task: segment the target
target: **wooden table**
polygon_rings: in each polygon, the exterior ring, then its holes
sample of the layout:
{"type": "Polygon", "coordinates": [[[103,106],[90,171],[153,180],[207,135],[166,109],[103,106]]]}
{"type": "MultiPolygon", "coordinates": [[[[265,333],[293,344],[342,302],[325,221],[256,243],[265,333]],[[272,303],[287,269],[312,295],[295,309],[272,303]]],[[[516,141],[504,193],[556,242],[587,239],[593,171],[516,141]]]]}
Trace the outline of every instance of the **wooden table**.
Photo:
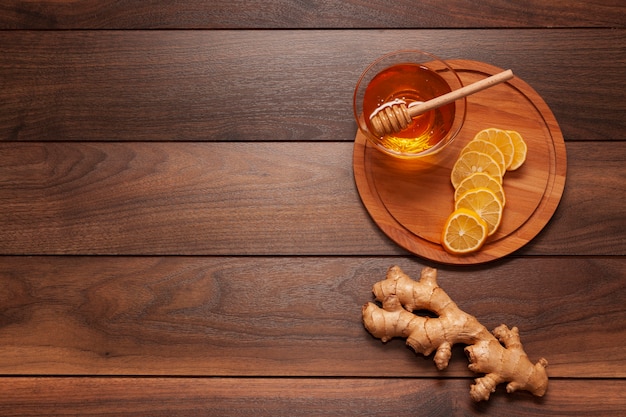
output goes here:
{"type": "Polygon", "coordinates": [[[622,415],[626,410],[626,239],[626,6],[620,1],[453,1],[260,1],[38,1],[7,0],[0,7],[0,409],[0,415],[269,415],[622,415]],[[367,64],[384,53],[403,48],[425,49],[447,59],[470,59],[513,70],[542,96],[558,120],[567,149],[567,179],[561,202],[547,227],[529,244],[502,259],[476,266],[447,266],[412,255],[386,237],[368,215],[354,184],[352,157],[356,128],[351,107],[353,85],[367,64]],[[460,345],[454,348],[450,368],[439,373],[429,357],[414,354],[400,339],[383,344],[361,325],[361,305],[372,299],[371,288],[395,264],[416,278],[424,265],[438,268],[440,284],[460,306],[491,329],[502,323],[518,326],[526,351],[533,362],[543,355],[549,360],[550,387],[541,400],[526,393],[507,394],[501,385],[489,401],[473,405],[468,393],[473,378],[460,345]]]}

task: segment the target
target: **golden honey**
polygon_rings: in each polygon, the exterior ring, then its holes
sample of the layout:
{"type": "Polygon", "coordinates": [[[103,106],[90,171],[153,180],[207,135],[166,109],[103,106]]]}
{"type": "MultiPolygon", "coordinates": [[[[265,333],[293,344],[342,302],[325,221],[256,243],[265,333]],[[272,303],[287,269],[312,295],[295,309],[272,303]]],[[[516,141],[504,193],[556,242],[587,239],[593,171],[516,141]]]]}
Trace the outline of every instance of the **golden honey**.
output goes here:
{"type": "MultiPolygon", "coordinates": [[[[450,92],[451,88],[441,76],[423,65],[407,63],[392,66],[377,74],[366,87],[363,100],[363,112],[368,129],[373,132],[370,117],[382,105],[393,101],[404,103],[410,107],[412,103],[423,102],[450,92]]],[[[455,106],[453,102],[415,117],[409,125],[400,132],[378,138],[379,144],[393,152],[402,153],[415,153],[430,149],[446,137],[453,123],[455,112],[455,106]]]]}

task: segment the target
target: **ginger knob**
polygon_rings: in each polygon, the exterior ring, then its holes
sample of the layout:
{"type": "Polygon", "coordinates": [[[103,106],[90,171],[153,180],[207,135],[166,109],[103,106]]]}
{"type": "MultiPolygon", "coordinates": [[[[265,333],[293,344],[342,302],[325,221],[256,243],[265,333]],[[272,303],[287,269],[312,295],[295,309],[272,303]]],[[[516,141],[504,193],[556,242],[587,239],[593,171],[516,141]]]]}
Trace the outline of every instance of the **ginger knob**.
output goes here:
{"type": "Polygon", "coordinates": [[[399,267],[395,266],[389,269],[385,280],[375,283],[373,290],[376,299],[382,306],[372,302],[365,304],[362,309],[364,327],[375,337],[385,342],[394,337],[402,337],[407,339],[406,343],[415,351],[427,356],[436,351],[434,358],[437,368],[441,370],[447,367],[453,345],[459,343],[467,345],[465,351],[470,363],[468,367],[471,371],[485,375],[476,379],[470,390],[470,396],[475,401],[488,400],[498,384],[507,382],[507,393],[522,390],[528,391],[536,396],[543,396],[547,390],[548,380],[546,369],[548,362],[542,357],[536,364],[531,362],[523,349],[517,327],[508,328],[504,323],[490,332],[473,316],[461,310],[436,283],[436,270],[432,268],[424,268],[418,281],[411,280],[399,267]],[[414,310],[428,310],[437,317],[424,317],[413,314],[414,310]]]}

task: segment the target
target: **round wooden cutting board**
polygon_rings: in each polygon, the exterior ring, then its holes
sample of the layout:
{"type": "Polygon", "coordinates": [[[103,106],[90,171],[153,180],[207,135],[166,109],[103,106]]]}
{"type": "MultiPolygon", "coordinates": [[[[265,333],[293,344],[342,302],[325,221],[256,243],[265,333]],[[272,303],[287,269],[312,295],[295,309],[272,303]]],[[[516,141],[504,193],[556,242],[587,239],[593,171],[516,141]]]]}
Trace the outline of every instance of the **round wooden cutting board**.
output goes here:
{"type": "MultiPolygon", "coordinates": [[[[564,140],[556,119],[542,98],[525,82],[516,77],[507,82],[468,97],[466,119],[460,134],[448,147],[436,155],[417,160],[406,160],[387,155],[373,147],[359,130],[355,139],[353,165],[355,180],[361,198],[370,215],[383,232],[399,245],[415,254],[437,262],[460,265],[484,263],[503,257],[522,247],[539,233],[551,218],[562,196],[566,173],[566,154],[564,140]],[[503,181],[506,203],[500,228],[478,252],[463,256],[448,254],[440,244],[440,235],[447,217],[454,209],[454,189],[450,182],[450,173],[461,149],[481,130],[491,127],[518,131],[528,144],[527,160],[518,170],[506,172],[503,181]]],[[[500,68],[480,62],[465,60],[448,61],[466,85],[500,72],[500,68]]]]}

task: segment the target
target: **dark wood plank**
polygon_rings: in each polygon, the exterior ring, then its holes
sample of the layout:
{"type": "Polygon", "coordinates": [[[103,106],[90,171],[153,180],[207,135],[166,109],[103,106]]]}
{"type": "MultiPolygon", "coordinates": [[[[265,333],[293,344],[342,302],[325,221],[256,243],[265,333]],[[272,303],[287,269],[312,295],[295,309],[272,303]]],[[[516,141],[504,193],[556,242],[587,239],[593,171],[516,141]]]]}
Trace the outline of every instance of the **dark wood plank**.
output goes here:
{"type": "MultiPolygon", "coordinates": [[[[0,257],[0,375],[143,375],[248,376],[472,377],[462,346],[454,346],[452,362],[446,371],[437,371],[430,357],[414,354],[400,338],[385,344],[369,335],[361,323],[361,306],[372,299],[372,284],[384,278],[388,267],[398,264],[411,276],[417,278],[424,264],[412,258],[310,257],[191,257],[0,257]]],[[[502,323],[519,328],[524,348],[532,361],[547,357],[550,377],[601,377],[626,378],[625,326],[626,257],[590,258],[513,258],[484,267],[439,268],[438,282],[457,304],[491,330],[502,323]]]]}
{"type": "Polygon", "coordinates": [[[99,416],[104,415],[135,416],[281,416],[285,415],[314,416],[358,415],[363,416],[414,415],[479,416],[488,412],[493,415],[538,416],[566,415],[571,416],[601,415],[606,417],[623,415],[626,403],[623,393],[626,388],[626,380],[554,380],[544,398],[537,399],[523,393],[506,394],[503,390],[497,390],[487,403],[472,404],[468,397],[469,380],[460,379],[338,379],[176,378],[11,378],[1,377],[0,413],[4,416],[47,416],[66,415],[99,416]]]}
{"type": "Polygon", "coordinates": [[[353,141],[356,129],[351,104],[354,85],[367,64],[393,49],[420,48],[447,58],[462,58],[486,62],[502,68],[512,68],[518,76],[535,88],[553,110],[567,140],[605,140],[626,139],[626,106],[620,86],[626,85],[626,30],[589,29],[585,30],[522,30],[290,31],[14,31],[0,32],[0,140],[119,140],[165,141],[336,140],[353,141]]]}
{"type": "MultiPolygon", "coordinates": [[[[360,200],[352,177],[352,143],[75,143],[5,143],[0,143],[0,196],[3,206],[0,216],[0,253],[4,254],[271,255],[384,255],[406,253],[382,234],[370,218],[360,200]]],[[[623,185],[626,179],[626,142],[612,142],[609,153],[605,142],[574,142],[567,145],[569,165],[564,195],[554,217],[538,237],[523,249],[523,254],[580,255],[626,255],[623,185]]]]}
{"type": "Polygon", "coordinates": [[[374,228],[356,194],[351,171],[351,144],[297,143],[179,143],[52,143],[23,144],[1,143],[0,159],[1,197],[6,206],[0,215],[0,249],[1,253],[178,254],[273,254],[356,253],[361,249],[363,233],[380,243],[384,238],[374,228]]]}
{"type": "Polygon", "coordinates": [[[469,0],[450,1],[443,5],[438,0],[424,0],[417,5],[412,0],[396,0],[392,3],[381,0],[372,0],[367,2],[330,0],[322,2],[300,2],[285,0],[264,1],[260,0],[247,1],[215,0],[211,1],[193,0],[184,2],[131,0],[120,2],[106,2],[91,0],[78,2],[5,0],[0,7],[0,28],[47,29],[105,28],[114,29],[167,28],[363,28],[469,27],[623,27],[626,20],[626,9],[621,1],[603,0],[588,2],[572,0],[555,2],[548,0],[533,0],[522,3],[494,0],[477,2],[469,0]]]}

